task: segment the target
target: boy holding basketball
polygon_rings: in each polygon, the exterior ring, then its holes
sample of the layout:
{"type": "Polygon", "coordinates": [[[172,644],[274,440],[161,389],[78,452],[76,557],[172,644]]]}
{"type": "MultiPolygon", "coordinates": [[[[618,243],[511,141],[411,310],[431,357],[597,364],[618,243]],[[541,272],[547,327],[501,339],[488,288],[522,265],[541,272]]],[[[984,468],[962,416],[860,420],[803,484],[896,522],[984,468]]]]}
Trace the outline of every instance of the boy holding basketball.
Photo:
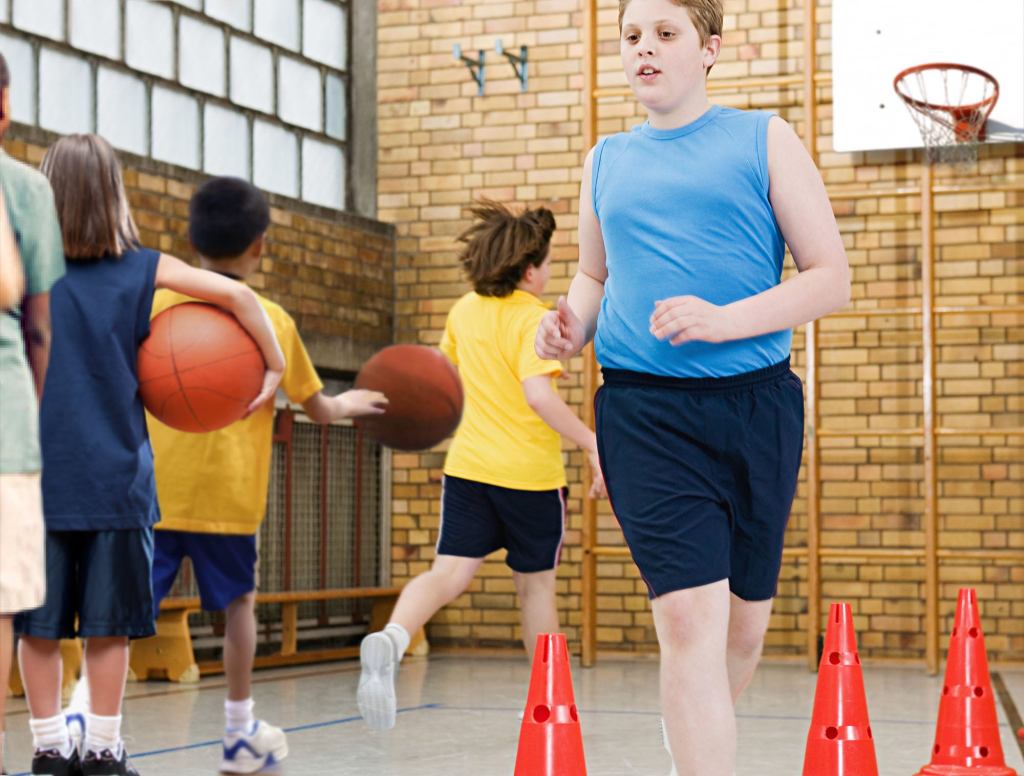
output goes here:
{"type": "Polygon", "coordinates": [[[800,467],[803,433],[803,400],[800,380],[788,369],[792,328],[846,305],[851,291],[846,257],[822,180],[794,131],[779,117],[710,105],[705,80],[720,51],[723,10],[721,0],[620,0],[620,54],[627,79],[649,120],[632,131],[603,139],[586,157],[580,198],[579,265],[567,298],[543,319],[536,338],[539,357],[570,358],[593,337],[605,380],[596,398],[596,424],[604,475],[612,505],[634,558],[648,586],[661,653],[661,707],[674,767],[685,776],[732,776],[735,765],[735,701],[757,668],[781,562],[784,533],[800,467]],[[779,282],[787,242],[799,273],[779,282]]]}
{"type": "Polygon", "coordinates": [[[557,394],[553,380],[561,371],[559,362],[536,357],[533,344],[534,333],[547,308],[540,298],[550,276],[550,240],[556,224],[552,213],[542,207],[514,215],[501,204],[485,202],[472,209],[476,222],[459,237],[466,245],[459,259],[475,288],[456,303],[448,316],[440,348],[458,368],[465,393],[465,412],[445,459],[439,534],[433,567],[405,585],[385,630],[364,637],[360,654],[362,671],[357,697],[360,712],[372,729],[393,728],[396,712],[394,675],[414,633],[438,610],[463,592],[488,554],[504,547],[520,599],[523,641],[531,660],[537,634],[559,630],[554,584],[565,528],[565,478],[561,450],[562,436],[586,451],[596,472],[593,494],[604,493],[597,463],[596,438],[557,394]]]}
{"type": "MultiPolygon", "coordinates": [[[[256,642],[255,598],[257,553],[256,534],[264,516],[268,491],[275,407],[268,401],[246,418],[220,430],[204,434],[178,432],[147,415],[154,453],[161,517],[156,533],[152,584],[157,605],[171,589],[184,556],[190,558],[204,611],[225,611],[224,664],[227,685],[222,770],[243,773],[259,771],[281,760],[288,753],[284,731],[254,718],[251,685],[256,642]]],[[[223,177],[208,180],[196,190],[189,204],[189,235],[202,267],[241,283],[258,267],[270,218],[269,204],[257,188],[242,179],[223,177]]],[[[383,412],[387,399],[378,392],[355,390],[328,397],[298,334],[294,320],[278,305],[256,294],[272,325],[286,357],[281,387],[290,401],[298,403],[313,421],[321,423],[383,412]]],[[[154,300],[152,315],[189,299],[181,295],[160,292],[154,300]]]]}

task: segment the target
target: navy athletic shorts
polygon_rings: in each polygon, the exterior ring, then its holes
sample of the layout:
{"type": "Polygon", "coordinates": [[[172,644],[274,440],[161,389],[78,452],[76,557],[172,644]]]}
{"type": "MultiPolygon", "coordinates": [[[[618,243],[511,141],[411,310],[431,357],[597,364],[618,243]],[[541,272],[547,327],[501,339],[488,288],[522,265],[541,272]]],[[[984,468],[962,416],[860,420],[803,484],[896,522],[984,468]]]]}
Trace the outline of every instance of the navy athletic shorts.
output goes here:
{"type": "Polygon", "coordinates": [[[671,378],[613,369],[603,369],[604,381],[595,398],[596,426],[601,464],[610,500],[632,554],[652,597],[728,579],[731,591],[746,602],[773,598],[780,568],[785,529],[795,493],[803,446],[803,387],[786,360],[771,367],[725,378],[671,378]]]}
{"type": "Polygon", "coordinates": [[[538,491],[512,489],[446,475],[443,479],[440,529],[436,550],[438,554],[475,558],[481,558],[500,548],[508,548],[506,563],[514,572],[531,573],[550,570],[557,567],[564,537],[566,488],[538,491]]]}
{"type": "Polygon", "coordinates": [[[252,535],[229,535],[168,530],[156,530],[153,569],[153,587],[157,608],[173,586],[183,559],[189,557],[200,595],[201,606],[204,611],[223,611],[236,599],[256,589],[255,571],[257,560],[256,536],[252,535]]]}
{"type": "Polygon", "coordinates": [[[99,637],[145,638],[155,634],[156,609],[154,604],[151,577],[153,550],[153,528],[148,527],[119,530],[46,531],[46,598],[43,607],[16,615],[14,624],[16,633],[46,639],[61,639],[99,637]]]}

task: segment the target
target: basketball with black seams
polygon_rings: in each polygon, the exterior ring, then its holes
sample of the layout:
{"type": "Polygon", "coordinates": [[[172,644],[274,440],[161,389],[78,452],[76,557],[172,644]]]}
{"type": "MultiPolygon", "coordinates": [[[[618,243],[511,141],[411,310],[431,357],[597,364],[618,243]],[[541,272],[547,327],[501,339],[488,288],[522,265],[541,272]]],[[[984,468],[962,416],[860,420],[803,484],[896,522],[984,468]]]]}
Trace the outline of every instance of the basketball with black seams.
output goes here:
{"type": "Polygon", "coordinates": [[[397,450],[412,451],[430,449],[455,431],[461,419],[464,399],[462,386],[457,370],[439,350],[421,345],[402,344],[387,347],[372,356],[361,368],[355,380],[355,388],[380,391],[388,398],[388,404],[384,414],[362,417],[355,420],[356,425],[371,438],[380,444],[397,450]]]}
{"type": "Polygon", "coordinates": [[[151,320],[150,334],[139,348],[137,369],[140,393],[146,409],[161,422],[177,430],[202,433],[217,430],[241,419],[261,389],[266,367],[260,348],[232,314],[213,305],[187,301],[164,310],[151,320]]]}

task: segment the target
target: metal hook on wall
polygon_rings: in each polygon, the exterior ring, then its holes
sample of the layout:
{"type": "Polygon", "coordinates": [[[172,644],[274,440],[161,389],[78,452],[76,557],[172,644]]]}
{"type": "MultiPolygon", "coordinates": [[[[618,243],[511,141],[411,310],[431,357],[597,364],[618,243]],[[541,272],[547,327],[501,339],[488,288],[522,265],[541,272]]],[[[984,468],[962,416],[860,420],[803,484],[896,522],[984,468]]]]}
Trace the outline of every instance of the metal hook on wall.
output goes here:
{"type": "Polygon", "coordinates": [[[495,42],[495,50],[497,54],[505,56],[513,67],[520,82],[521,92],[526,92],[528,85],[528,71],[527,46],[524,45],[520,47],[520,52],[518,56],[509,52],[504,50],[502,40],[498,38],[495,42]]]}
{"type": "Polygon", "coordinates": [[[477,93],[479,97],[484,95],[485,81],[485,53],[483,49],[478,50],[478,57],[477,61],[462,54],[461,45],[457,43],[453,45],[453,55],[455,59],[465,63],[478,87],[477,93]]]}

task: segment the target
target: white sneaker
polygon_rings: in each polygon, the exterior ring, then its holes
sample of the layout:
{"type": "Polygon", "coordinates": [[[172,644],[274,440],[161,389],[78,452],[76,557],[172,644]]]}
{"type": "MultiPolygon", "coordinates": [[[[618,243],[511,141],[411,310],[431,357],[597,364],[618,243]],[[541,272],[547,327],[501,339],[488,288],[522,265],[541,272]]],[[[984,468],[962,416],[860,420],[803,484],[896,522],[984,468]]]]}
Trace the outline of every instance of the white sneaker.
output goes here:
{"type": "Polygon", "coordinates": [[[288,747],[285,733],[280,729],[261,720],[255,720],[249,730],[227,731],[223,738],[223,757],[220,770],[227,773],[253,773],[274,767],[288,755],[288,747]]]}
{"type": "Polygon", "coordinates": [[[378,730],[386,730],[394,727],[396,716],[396,699],[394,683],[397,664],[397,650],[395,644],[387,634],[382,631],[368,634],[363,640],[360,649],[361,674],[357,694],[357,702],[360,713],[370,728],[378,730]]]}
{"type": "Polygon", "coordinates": [[[86,730],[86,721],[90,708],[90,701],[87,678],[83,675],[76,683],[68,704],[63,712],[71,741],[80,756],[84,758],[84,742],[86,730]]]}

